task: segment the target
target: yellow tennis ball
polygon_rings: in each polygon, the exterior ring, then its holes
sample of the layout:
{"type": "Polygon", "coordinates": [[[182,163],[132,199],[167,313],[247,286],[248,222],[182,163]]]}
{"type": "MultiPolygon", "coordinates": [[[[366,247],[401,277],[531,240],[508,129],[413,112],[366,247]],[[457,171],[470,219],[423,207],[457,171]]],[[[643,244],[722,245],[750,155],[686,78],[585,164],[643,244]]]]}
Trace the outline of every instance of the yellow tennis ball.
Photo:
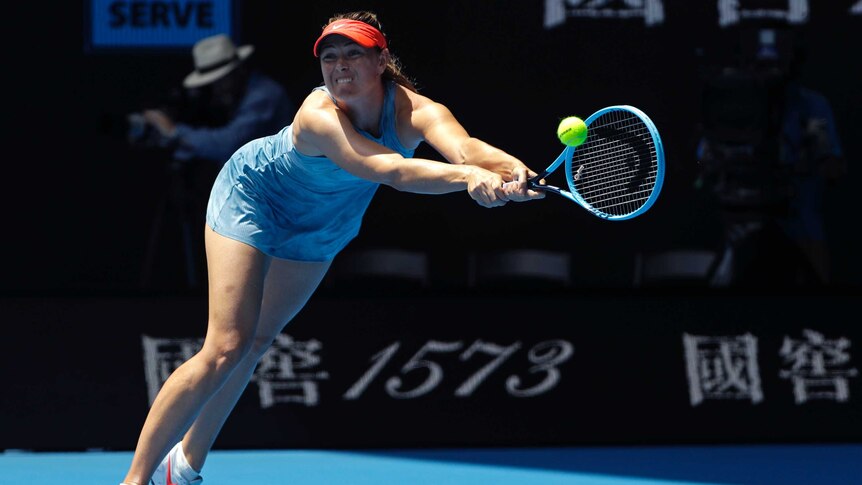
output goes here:
{"type": "Polygon", "coordinates": [[[570,116],[563,119],[558,126],[557,131],[557,135],[561,142],[568,146],[577,146],[583,143],[587,137],[587,127],[583,120],[575,116],[570,116]]]}

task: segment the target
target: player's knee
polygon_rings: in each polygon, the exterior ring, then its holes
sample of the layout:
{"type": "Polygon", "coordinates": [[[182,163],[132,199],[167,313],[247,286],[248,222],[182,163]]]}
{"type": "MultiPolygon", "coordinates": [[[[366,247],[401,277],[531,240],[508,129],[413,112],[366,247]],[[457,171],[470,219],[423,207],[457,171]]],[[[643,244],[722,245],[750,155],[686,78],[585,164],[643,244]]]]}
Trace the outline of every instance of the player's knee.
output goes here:
{"type": "Polygon", "coordinates": [[[237,367],[253,347],[253,341],[252,337],[247,336],[236,333],[221,336],[206,343],[204,347],[209,347],[208,352],[211,364],[217,370],[232,370],[237,367]]]}

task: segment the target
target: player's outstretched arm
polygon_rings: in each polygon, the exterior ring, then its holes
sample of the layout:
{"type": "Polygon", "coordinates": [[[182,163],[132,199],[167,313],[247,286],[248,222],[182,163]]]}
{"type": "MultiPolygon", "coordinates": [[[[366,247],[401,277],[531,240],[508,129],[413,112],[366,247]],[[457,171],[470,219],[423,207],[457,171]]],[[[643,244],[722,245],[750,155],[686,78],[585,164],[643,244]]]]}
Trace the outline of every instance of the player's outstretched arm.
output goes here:
{"type": "Polygon", "coordinates": [[[421,100],[413,114],[413,125],[422,140],[426,142],[447,159],[450,163],[480,167],[500,175],[505,182],[516,182],[507,186],[507,197],[512,201],[530,200],[544,197],[544,193],[528,189],[527,180],[536,174],[520,160],[504,151],[478,138],[471,137],[446,106],[423,97],[416,95],[421,100]]]}

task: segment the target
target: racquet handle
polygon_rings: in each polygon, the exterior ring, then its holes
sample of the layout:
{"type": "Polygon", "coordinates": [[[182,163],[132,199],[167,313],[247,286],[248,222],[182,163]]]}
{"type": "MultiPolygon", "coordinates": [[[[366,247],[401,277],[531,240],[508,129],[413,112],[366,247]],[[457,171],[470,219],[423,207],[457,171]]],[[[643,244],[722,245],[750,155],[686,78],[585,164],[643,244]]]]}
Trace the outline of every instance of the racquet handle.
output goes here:
{"type": "MultiPolygon", "coordinates": [[[[539,181],[549,174],[545,172],[532,178],[528,181],[529,188],[546,191],[550,191],[559,194],[562,189],[551,185],[540,184],[539,181]]],[[[503,184],[503,188],[506,189],[516,184],[516,182],[512,181],[510,182],[506,182],[503,184]]]]}

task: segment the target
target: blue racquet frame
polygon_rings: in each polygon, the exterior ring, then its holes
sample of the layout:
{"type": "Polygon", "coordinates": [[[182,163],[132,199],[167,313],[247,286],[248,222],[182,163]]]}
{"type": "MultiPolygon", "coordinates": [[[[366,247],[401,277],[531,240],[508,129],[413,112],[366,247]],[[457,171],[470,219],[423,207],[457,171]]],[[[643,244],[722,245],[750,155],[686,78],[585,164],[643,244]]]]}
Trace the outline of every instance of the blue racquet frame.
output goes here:
{"type": "Polygon", "coordinates": [[[630,105],[617,105],[604,108],[594,113],[584,121],[588,130],[587,140],[577,147],[566,147],[553,163],[540,174],[530,179],[529,184],[531,188],[552,192],[571,200],[602,219],[615,221],[631,219],[644,213],[654,204],[662,188],[665,169],[665,160],[662,142],[656,126],[644,112],[630,105]],[[610,184],[607,176],[601,181],[605,186],[614,185],[610,198],[606,197],[601,201],[614,203],[607,207],[597,204],[597,196],[584,197],[581,193],[579,179],[587,164],[615,158],[632,170],[624,171],[614,170],[610,184]],[[543,185],[538,182],[564,164],[569,191],[550,185],[543,185]],[[621,122],[607,123],[606,118],[629,118],[621,128],[613,127],[621,122]],[[622,181],[626,184],[621,192],[619,185],[622,181]],[[630,181],[623,180],[627,174],[632,176],[630,181]],[[622,210],[609,210],[622,205],[622,210]],[[579,158],[582,153],[586,157],[586,161],[579,158]],[[637,172],[631,172],[636,166],[637,172]]]}

